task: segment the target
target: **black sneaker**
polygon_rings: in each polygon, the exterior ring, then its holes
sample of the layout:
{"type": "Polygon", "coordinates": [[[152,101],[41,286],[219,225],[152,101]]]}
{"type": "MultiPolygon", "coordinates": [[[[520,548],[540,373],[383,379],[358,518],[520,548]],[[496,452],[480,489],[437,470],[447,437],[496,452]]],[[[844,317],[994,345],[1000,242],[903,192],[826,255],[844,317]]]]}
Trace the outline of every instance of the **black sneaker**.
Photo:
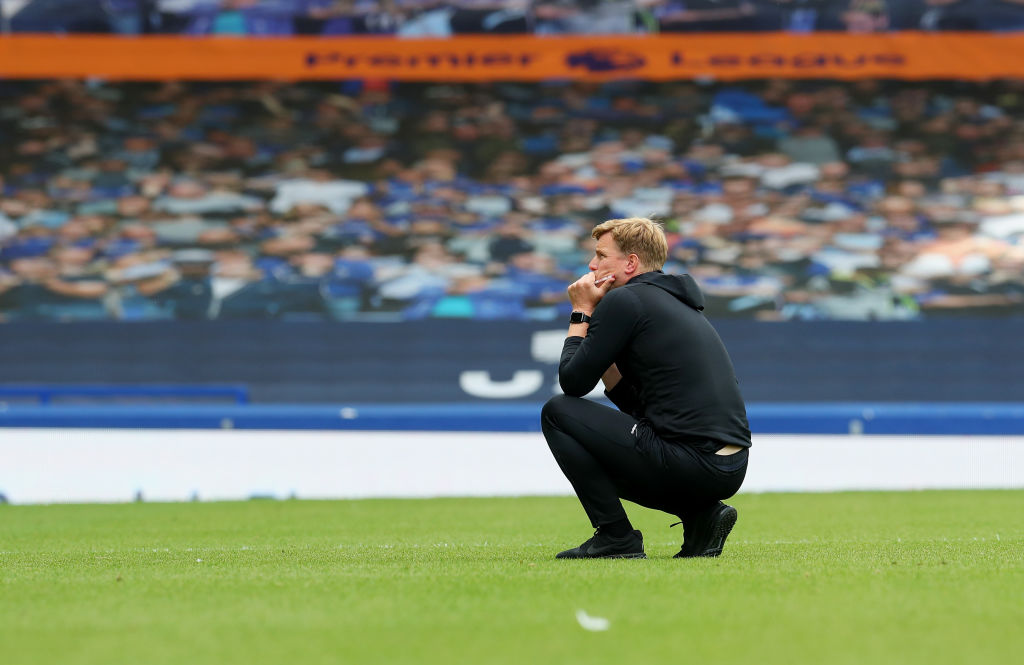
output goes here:
{"type": "Polygon", "coordinates": [[[640,530],[634,530],[629,534],[620,538],[613,537],[609,534],[602,533],[600,527],[595,532],[593,536],[578,547],[558,553],[555,558],[564,559],[607,558],[634,558],[641,559],[646,557],[643,547],[643,539],[640,530]]]}
{"type": "Polygon", "coordinates": [[[736,509],[719,501],[718,504],[702,515],[693,518],[684,523],[684,542],[681,549],[673,558],[717,557],[721,554],[726,540],[737,520],[737,513],[736,509]]]}

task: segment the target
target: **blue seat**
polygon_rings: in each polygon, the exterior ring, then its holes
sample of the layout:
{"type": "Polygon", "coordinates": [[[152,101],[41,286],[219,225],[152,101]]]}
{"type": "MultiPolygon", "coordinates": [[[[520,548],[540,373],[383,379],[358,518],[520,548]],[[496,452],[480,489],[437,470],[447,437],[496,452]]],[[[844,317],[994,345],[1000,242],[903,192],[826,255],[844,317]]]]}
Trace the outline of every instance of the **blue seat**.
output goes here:
{"type": "Polygon", "coordinates": [[[288,36],[294,33],[293,20],[293,12],[286,7],[271,5],[270,6],[260,5],[240,10],[244,21],[246,30],[246,34],[258,36],[288,36]]]}
{"type": "Polygon", "coordinates": [[[104,6],[114,32],[122,34],[138,34],[142,32],[142,19],[139,0],[104,0],[104,6]]]}

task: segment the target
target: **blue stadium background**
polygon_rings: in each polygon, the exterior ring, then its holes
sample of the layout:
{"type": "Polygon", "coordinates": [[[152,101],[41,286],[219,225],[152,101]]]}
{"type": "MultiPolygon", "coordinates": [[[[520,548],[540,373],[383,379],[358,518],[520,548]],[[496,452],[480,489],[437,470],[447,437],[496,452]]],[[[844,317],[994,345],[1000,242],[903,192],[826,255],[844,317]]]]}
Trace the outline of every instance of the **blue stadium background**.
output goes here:
{"type": "MultiPolygon", "coordinates": [[[[673,244],[669,270],[693,272],[710,296],[709,313],[733,357],[756,432],[847,431],[854,420],[868,433],[1018,433],[1023,429],[1024,237],[1024,83],[797,81],[463,85],[352,81],[312,84],[5,81],[0,89],[0,176],[0,425],[536,429],[536,408],[555,389],[550,340],[565,324],[564,285],[585,268],[589,226],[610,216],[653,213],[665,221],[673,244]],[[467,387],[467,372],[495,388],[490,394],[467,387]],[[537,352],[537,334],[547,334],[548,351],[537,352]]],[[[328,2],[176,3],[74,3],[80,14],[55,1],[22,3],[3,16],[5,32],[183,32],[189,34],[345,34],[452,34],[481,31],[453,19],[431,33],[431,17],[499,11],[488,3],[409,3],[388,19],[376,2],[344,15],[328,2]]],[[[810,3],[791,16],[772,2],[747,3],[759,12],[702,29],[748,29],[793,31],[1020,30],[1024,20],[1012,2],[955,3],[941,12],[916,3],[842,1],[810,3]]],[[[672,32],[672,3],[608,2],[608,32],[672,32]]],[[[540,29],[527,12],[508,32],[579,32],[593,6],[565,3],[568,19],[540,29]]]]}

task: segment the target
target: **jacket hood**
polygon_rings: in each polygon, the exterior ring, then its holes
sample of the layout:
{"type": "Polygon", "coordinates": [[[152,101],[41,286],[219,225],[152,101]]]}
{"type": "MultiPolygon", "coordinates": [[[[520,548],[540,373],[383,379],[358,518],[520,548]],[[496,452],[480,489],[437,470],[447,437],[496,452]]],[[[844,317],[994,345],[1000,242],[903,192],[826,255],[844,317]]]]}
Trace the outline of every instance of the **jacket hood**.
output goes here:
{"type": "Polygon", "coordinates": [[[629,281],[626,286],[637,284],[651,284],[666,291],[685,304],[698,311],[703,311],[705,300],[702,292],[694,279],[689,274],[675,275],[670,275],[658,270],[640,274],[629,281]]]}

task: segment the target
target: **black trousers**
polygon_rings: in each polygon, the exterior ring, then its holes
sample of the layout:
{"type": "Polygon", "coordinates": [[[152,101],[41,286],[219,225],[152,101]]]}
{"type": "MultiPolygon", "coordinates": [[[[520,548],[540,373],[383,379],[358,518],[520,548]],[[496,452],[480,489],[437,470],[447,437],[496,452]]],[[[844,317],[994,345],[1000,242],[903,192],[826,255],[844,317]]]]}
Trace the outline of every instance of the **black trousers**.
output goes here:
{"type": "Polygon", "coordinates": [[[745,477],[748,457],[747,449],[724,457],[692,446],[670,443],[659,438],[646,423],[620,411],[586,399],[560,395],[552,398],[544,405],[541,418],[543,434],[557,462],[574,489],[594,528],[627,517],[620,499],[625,499],[643,506],[664,511],[686,521],[736,493],[745,477]]]}

